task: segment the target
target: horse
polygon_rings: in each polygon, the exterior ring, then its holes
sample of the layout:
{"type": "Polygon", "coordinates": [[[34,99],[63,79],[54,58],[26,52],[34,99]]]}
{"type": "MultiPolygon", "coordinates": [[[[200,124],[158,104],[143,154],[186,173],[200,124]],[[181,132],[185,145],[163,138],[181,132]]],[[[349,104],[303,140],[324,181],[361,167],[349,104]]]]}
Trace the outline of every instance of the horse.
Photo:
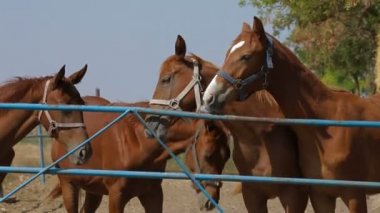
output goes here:
{"type": "MultiPolygon", "coordinates": [[[[263,89],[269,92],[278,103],[286,118],[303,118],[345,120],[360,120],[371,121],[380,119],[379,105],[374,97],[368,98],[358,96],[349,92],[333,90],[324,85],[291,51],[272,36],[266,33],[261,20],[255,17],[253,23],[253,30],[249,24],[244,23],[241,31],[234,41],[231,48],[227,52],[223,66],[206,90],[203,98],[205,111],[217,112],[222,106],[263,89]]],[[[377,128],[347,127],[339,127],[331,126],[327,127],[301,126],[291,126],[298,138],[299,162],[304,177],[322,179],[336,179],[368,181],[380,181],[380,156],[377,152],[380,148],[380,132],[377,128]]],[[[311,186],[310,196],[313,208],[317,212],[334,212],[336,198],[341,197],[350,212],[367,212],[366,194],[377,193],[379,190],[370,190],[362,188],[346,188],[311,186]]]]}
{"type": "MultiPolygon", "coordinates": [[[[298,165],[297,144],[297,139],[292,131],[287,127],[269,124],[259,125],[251,123],[233,122],[223,122],[234,137],[233,159],[240,175],[246,175],[288,177],[300,177],[301,173],[298,165]]],[[[200,101],[202,88],[206,88],[217,72],[218,68],[214,64],[195,55],[186,55],[186,43],[182,37],[178,35],[175,45],[175,54],[169,57],[162,63],[158,80],[151,102],[151,108],[193,111],[200,110],[202,105],[200,101]]],[[[243,183],[243,196],[246,207],[249,212],[267,212],[267,200],[278,196],[286,212],[304,212],[308,199],[306,188],[289,185],[263,184],[257,183],[243,183]]],[[[282,113],[277,104],[268,93],[262,92],[257,95],[253,95],[247,100],[243,102],[236,102],[225,108],[222,113],[251,116],[283,117],[282,113]],[[249,107],[254,104],[257,108],[249,107]]],[[[175,119],[163,116],[150,115],[145,118],[149,125],[155,129],[158,135],[165,134],[167,128],[173,123],[175,119]]]]}
{"type": "MultiPolygon", "coordinates": [[[[48,132],[53,137],[61,141],[63,147],[65,152],[75,147],[88,138],[88,136],[83,121],[82,112],[78,111],[65,111],[27,110],[10,109],[0,111],[0,124],[1,128],[0,137],[0,166],[10,166],[15,155],[13,146],[23,138],[30,132],[40,123],[48,132]]],[[[35,78],[17,78],[6,83],[0,86],[0,102],[5,103],[32,103],[55,104],[73,104],[80,105],[84,103],[78,91],[74,85],[80,82],[84,76],[87,70],[87,64],[83,68],[66,78],[65,75],[65,65],[54,76],[50,76],[35,78]]],[[[90,145],[85,145],[69,157],[71,163],[76,164],[83,164],[91,157],[91,149],[90,145]]],[[[5,173],[0,173],[0,185],[1,185],[6,175],[5,173]]],[[[3,190],[0,186],[0,198],[3,196],[3,190]]]]}
{"type": "MultiPolygon", "coordinates": [[[[185,152],[185,159],[186,165],[192,173],[213,174],[221,174],[227,161],[230,157],[230,152],[229,141],[233,140],[233,139],[229,132],[222,123],[218,122],[200,120],[201,124],[197,124],[197,128],[194,135],[194,140],[188,147],[185,152]]],[[[201,181],[202,185],[211,196],[218,202],[220,198],[220,189],[222,186],[222,181],[201,181]]],[[[200,206],[200,210],[211,210],[216,207],[207,199],[194,184],[193,187],[197,193],[200,206]]]]}
{"type": "MultiPolygon", "coordinates": [[[[165,171],[166,161],[169,156],[154,139],[148,139],[145,134],[145,128],[134,115],[128,115],[92,141],[93,156],[86,164],[74,166],[65,161],[60,163],[58,167],[65,168],[100,169],[121,170],[165,171]]],[[[86,212],[95,212],[101,202],[103,195],[109,195],[109,212],[123,212],[125,206],[130,199],[134,197],[138,197],[146,212],[162,212],[163,196],[161,185],[162,180],[117,178],[113,177],[85,176],[76,176],[58,175],[59,180],[65,207],[68,212],[78,212],[78,192],[80,188],[86,190],[85,200],[82,209],[86,212]]],[[[176,153],[184,152],[188,146],[192,143],[194,133],[200,121],[196,122],[191,122],[179,120],[168,132],[166,144],[176,153]]],[[[112,121],[117,115],[108,113],[102,113],[84,112],[84,121],[90,136],[106,124],[112,121]]],[[[57,140],[52,147],[52,159],[56,159],[61,156],[64,152],[62,145],[57,140]]],[[[100,100],[103,98],[85,98],[86,104],[108,104],[108,100],[100,100]]],[[[117,103],[110,104],[121,106],[132,106],[147,107],[149,102],[140,102],[135,104],[117,103]]],[[[200,135],[207,134],[212,134],[202,128],[200,135]]],[[[218,195],[212,195],[216,200],[218,195]]],[[[58,194],[52,191],[51,195],[58,194]]],[[[209,187],[210,193],[214,192],[209,187]]],[[[209,205],[206,200],[204,205],[209,205]]]]}

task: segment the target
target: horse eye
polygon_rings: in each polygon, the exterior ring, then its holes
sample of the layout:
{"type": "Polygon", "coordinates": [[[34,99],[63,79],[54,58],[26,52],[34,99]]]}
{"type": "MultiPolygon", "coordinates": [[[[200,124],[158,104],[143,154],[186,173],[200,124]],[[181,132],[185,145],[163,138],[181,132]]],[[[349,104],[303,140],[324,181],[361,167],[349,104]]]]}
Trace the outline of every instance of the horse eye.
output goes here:
{"type": "Polygon", "coordinates": [[[161,83],[164,84],[168,84],[171,80],[171,76],[170,75],[166,75],[168,76],[164,76],[161,80],[161,83]]]}
{"type": "Polygon", "coordinates": [[[250,54],[245,54],[247,55],[243,55],[241,58],[242,61],[247,61],[251,59],[252,57],[252,55],[250,54]]]}

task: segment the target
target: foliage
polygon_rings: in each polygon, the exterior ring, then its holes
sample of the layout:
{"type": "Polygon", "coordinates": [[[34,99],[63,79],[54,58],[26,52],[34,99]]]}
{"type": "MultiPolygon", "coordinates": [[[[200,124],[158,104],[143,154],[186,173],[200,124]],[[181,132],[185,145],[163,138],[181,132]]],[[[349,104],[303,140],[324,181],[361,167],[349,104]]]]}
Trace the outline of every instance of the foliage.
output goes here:
{"type": "Polygon", "coordinates": [[[370,93],[373,89],[373,72],[375,61],[376,37],[379,32],[380,14],[380,0],[322,0],[318,1],[308,0],[240,0],[240,5],[244,6],[249,5],[259,8],[260,14],[266,22],[272,22],[275,35],[285,29],[290,29],[291,32],[287,42],[295,51],[304,63],[313,70],[327,83],[359,93],[370,93]]]}

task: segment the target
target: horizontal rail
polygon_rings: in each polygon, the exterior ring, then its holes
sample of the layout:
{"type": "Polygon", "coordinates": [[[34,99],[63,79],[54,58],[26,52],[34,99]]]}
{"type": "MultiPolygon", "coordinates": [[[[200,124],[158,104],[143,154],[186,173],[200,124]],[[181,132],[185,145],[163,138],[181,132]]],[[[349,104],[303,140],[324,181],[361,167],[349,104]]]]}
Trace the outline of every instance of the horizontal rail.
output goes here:
{"type": "MultiPolygon", "coordinates": [[[[352,188],[363,188],[380,189],[380,182],[360,181],[336,180],[317,179],[301,178],[292,178],[253,176],[237,175],[222,175],[200,174],[193,174],[197,180],[209,180],[234,182],[238,182],[242,181],[247,182],[252,182],[274,184],[310,185],[319,186],[351,187],[352,188]]],[[[185,173],[171,172],[153,172],[133,171],[111,170],[78,169],[68,169],[53,168],[46,170],[45,174],[53,174],[91,176],[100,176],[117,177],[153,179],[166,179],[189,180],[185,173]]],[[[41,168],[35,167],[10,167],[0,166],[0,172],[5,173],[37,173],[41,171],[41,168]]]]}
{"type": "Polygon", "coordinates": [[[293,119],[271,118],[248,117],[244,116],[228,115],[215,115],[199,113],[188,112],[169,110],[162,110],[147,108],[124,106],[107,106],[85,105],[52,105],[38,104],[16,103],[0,103],[0,109],[36,110],[56,110],[69,111],[76,110],[80,111],[103,112],[108,112],[119,113],[124,112],[127,110],[144,113],[180,117],[200,119],[217,120],[222,120],[243,121],[263,123],[272,123],[282,125],[298,125],[321,126],[330,126],[353,127],[369,127],[380,128],[380,121],[370,121],[340,120],[311,119],[293,119]]]}

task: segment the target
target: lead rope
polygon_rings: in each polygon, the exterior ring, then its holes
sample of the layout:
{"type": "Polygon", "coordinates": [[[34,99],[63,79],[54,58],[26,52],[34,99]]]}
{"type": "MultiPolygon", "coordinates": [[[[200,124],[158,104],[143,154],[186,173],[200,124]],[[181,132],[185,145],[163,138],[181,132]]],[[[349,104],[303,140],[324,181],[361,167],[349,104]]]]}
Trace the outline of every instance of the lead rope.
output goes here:
{"type": "MultiPolygon", "coordinates": [[[[83,123],[59,123],[52,119],[52,118],[48,110],[40,110],[38,114],[38,119],[40,123],[41,121],[42,113],[44,113],[49,123],[49,125],[48,132],[49,136],[54,136],[54,132],[59,128],[74,128],[85,127],[85,124],[83,123]]],[[[47,104],[47,100],[48,90],[50,84],[50,80],[47,80],[45,84],[43,97],[42,100],[41,104],[47,104]]]]}

